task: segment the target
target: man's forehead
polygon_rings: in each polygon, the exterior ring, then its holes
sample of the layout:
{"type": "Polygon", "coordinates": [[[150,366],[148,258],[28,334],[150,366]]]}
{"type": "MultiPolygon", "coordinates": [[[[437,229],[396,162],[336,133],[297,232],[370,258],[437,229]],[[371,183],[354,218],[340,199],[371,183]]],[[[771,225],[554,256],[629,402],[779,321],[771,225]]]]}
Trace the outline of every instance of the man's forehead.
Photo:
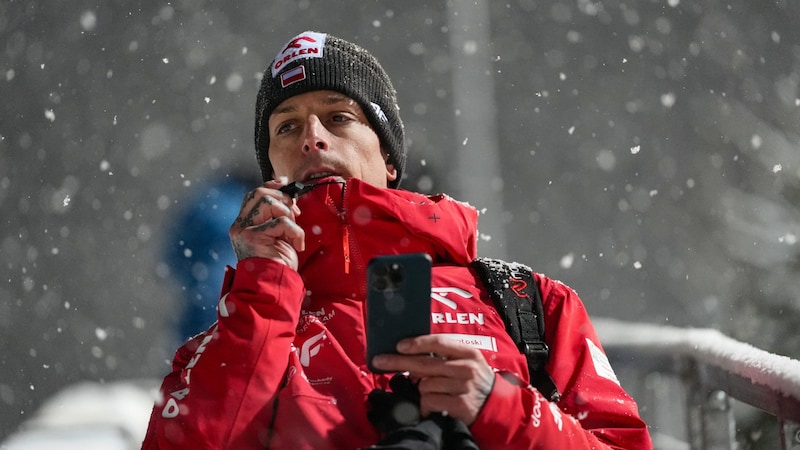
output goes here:
{"type": "Polygon", "coordinates": [[[352,104],[357,103],[353,99],[344,94],[336,92],[330,91],[319,91],[325,93],[320,95],[323,103],[330,104],[340,103],[344,102],[352,104]]]}
{"type": "Polygon", "coordinates": [[[288,112],[296,110],[299,105],[306,104],[333,105],[338,104],[358,105],[356,101],[344,94],[333,91],[312,91],[307,93],[291,97],[282,102],[272,113],[273,115],[283,112],[288,112]]]}

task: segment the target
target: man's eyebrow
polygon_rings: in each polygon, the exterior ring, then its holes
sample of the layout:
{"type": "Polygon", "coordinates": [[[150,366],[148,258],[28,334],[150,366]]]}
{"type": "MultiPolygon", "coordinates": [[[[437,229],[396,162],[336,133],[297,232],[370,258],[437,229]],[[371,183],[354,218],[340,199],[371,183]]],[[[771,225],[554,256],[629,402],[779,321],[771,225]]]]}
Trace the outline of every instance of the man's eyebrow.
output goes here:
{"type": "Polygon", "coordinates": [[[326,96],[323,100],[324,105],[331,105],[340,103],[345,102],[354,102],[352,99],[342,94],[335,93],[337,94],[333,94],[326,96]]]}
{"type": "MultiPolygon", "coordinates": [[[[348,96],[341,94],[335,93],[324,97],[320,102],[324,105],[333,105],[341,103],[347,103],[356,102],[348,96]]],[[[295,112],[299,109],[294,105],[285,105],[274,110],[270,115],[276,115],[278,114],[295,112]]]]}
{"type": "Polygon", "coordinates": [[[288,113],[296,111],[297,109],[298,108],[293,105],[287,105],[275,109],[271,114],[271,115],[275,115],[284,113],[288,113]]]}

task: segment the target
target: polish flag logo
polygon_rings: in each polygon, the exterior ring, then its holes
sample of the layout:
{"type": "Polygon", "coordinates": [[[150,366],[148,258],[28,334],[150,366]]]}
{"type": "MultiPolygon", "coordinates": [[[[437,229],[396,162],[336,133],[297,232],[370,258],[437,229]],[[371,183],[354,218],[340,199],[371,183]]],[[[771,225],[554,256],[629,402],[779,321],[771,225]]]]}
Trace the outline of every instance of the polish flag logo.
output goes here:
{"type": "Polygon", "coordinates": [[[285,88],[295,83],[306,79],[306,74],[304,65],[300,65],[281,74],[281,84],[283,88],[285,88]]]}

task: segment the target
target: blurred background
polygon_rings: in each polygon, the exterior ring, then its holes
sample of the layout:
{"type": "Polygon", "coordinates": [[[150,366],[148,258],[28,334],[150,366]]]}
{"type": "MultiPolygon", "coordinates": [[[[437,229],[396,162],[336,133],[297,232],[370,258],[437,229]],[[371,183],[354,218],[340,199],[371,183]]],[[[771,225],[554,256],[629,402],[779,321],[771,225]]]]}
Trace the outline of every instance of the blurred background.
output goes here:
{"type": "Polygon", "coordinates": [[[668,325],[714,327],[733,337],[778,354],[800,358],[800,96],[800,3],[789,1],[700,0],[402,1],[242,1],[180,0],[169,2],[6,1],[0,3],[0,406],[0,441],[59,389],[78,382],[161,378],[182,336],[187,305],[220,288],[215,278],[232,257],[224,240],[218,250],[197,250],[191,238],[207,228],[225,231],[237,212],[224,212],[220,181],[260,179],[253,149],[253,108],[259,81],[268,62],[292,36],[307,29],[325,31],[356,42],[374,52],[394,80],[406,129],[410,160],[403,188],[424,192],[445,192],[480,209],[481,253],[522,262],[577,289],[592,315],[668,325]],[[204,217],[222,218],[221,223],[204,224],[204,217]]]}

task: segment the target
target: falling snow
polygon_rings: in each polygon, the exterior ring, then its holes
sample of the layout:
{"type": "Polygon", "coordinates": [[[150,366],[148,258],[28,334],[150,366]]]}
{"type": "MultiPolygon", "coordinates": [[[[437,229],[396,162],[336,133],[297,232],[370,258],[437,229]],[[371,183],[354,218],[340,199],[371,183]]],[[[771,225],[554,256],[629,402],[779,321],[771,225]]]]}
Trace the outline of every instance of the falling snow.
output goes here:
{"type": "MultiPolygon", "coordinates": [[[[492,3],[491,18],[480,25],[491,34],[486,43],[470,34],[452,46],[449,2],[428,2],[418,8],[388,8],[384,2],[325,5],[302,1],[280,6],[202,2],[95,6],[67,1],[58,8],[33,8],[26,2],[6,2],[2,8],[3,62],[0,85],[4,97],[0,136],[0,271],[0,332],[15,339],[0,339],[0,353],[13,367],[0,381],[0,436],[5,436],[68,380],[161,377],[175,348],[172,327],[185,300],[185,287],[164,255],[167,229],[215,177],[241,171],[260,179],[252,149],[253,101],[275,41],[296,32],[297,22],[320,30],[345,21],[355,26],[337,29],[375,51],[395,80],[408,151],[402,188],[447,193],[479,210],[479,254],[517,259],[576,288],[592,314],[636,321],[716,328],[756,346],[797,358],[800,354],[797,257],[800,216],[795,193],[800,177],[800,73],[791,18],[800,15],[798,2],[729,2],[690,0],[621,3],[582,0],[544,5],[531,1],[492,3]],[[453,63],[455,56],[486,60],[487,71],[465,74],[453,63]],[[498,165],[463,166],[463,156],[496,154],[498,165]],[[459,187],[468,184],[493,195],[478,203],[459,187]],[[469,89],[455,91],[454,76],[474,77],[469,89]],[[479,134],[477,124],[491,124],[494,136],[479,134]],[[488,232],[490,219],[502,224],[501,232],[488,232]],[[480,120],[466,124],[455,133],[458,120],[480,120]]],[[[182,246],[179,253],[189,260],[208,253],[206,249],[182,246]]],[[[306,231],[310,237],[324,232],[318,227],[306,231]]]]}

